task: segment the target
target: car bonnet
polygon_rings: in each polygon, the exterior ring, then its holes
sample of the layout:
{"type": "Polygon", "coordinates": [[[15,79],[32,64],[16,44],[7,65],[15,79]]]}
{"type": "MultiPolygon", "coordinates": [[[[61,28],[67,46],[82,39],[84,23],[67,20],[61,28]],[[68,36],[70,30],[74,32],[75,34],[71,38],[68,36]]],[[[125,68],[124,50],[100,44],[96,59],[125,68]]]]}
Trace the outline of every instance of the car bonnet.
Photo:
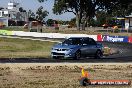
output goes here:
{"type": "Polygon", "coordinates": [[[62,44],[58,44],[53,47],[54,48],[58,48],[69,49],[79,47],[79,45],[70,45],[62,44]]]}

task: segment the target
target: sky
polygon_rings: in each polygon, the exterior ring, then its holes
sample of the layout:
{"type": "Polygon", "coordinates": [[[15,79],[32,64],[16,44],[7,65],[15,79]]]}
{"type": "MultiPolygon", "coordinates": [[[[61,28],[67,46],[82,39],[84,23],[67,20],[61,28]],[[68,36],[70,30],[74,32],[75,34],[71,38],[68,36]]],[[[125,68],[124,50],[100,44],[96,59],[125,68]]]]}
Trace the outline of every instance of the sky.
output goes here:
{"type": "MultiPolygon", "coordinates": [[[[36,0],[14,0],[14,1],[20,2],[20,6],[27,10],[31,9],[32,11],[36,12],[37,9],[41,6],[43,6],[45,10],[47,10],[49,13],[48,17],[45,18],[47,19],[62,20],[66,20],[64,21],[69,20],[70,20],[70,19],[75,17],[76,16],[72,13],[65,13],[61,15],[57,15],[53,14],[52,9],[54,4],[54,0],[49,0],[43,3],[40,3],[36,0]]],[[[8,2],[13,1],[13,0],[4,0],[0,0],[0,7],[4,7],[7,8],[8,4],[8,2]]]]}

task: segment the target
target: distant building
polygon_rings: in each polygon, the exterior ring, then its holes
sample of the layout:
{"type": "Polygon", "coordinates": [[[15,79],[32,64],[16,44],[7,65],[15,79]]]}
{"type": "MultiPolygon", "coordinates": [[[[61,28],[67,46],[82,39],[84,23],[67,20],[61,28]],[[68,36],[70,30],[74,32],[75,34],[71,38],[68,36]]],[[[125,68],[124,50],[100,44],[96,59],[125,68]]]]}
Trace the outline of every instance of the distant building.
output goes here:
{"type": "Polygon", "coordinates": [[[9,26],[23,26],[25,23],[26,22],[28,21],[28,16],[27,12],[21,12],[19,11],[20,5],[21,4],[16,2],[12,1],[14,2],[9,2],[8,5],[8,7],[4,9],[0,10],[0,23],[1,23],[8,27],[9,26]]]}
{"type": "Polygon", "coordinates": [[[132,12],[131,15],[124,17],[126,18],[125,21],[125,29],[127,29],[132,30],[132,12]]]}

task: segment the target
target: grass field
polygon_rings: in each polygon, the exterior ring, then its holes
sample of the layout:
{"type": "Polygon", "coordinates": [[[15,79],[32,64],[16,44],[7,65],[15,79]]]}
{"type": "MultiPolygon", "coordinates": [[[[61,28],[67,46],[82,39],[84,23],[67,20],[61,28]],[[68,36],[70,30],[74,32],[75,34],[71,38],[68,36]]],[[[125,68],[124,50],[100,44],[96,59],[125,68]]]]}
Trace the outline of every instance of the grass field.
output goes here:
{"type": "Polygon", "coordinates": [[[45,58],[49,57],[51,48],[55,43],[49,42],[45,41],[47,42],[41,41],[34,41],[30,40],[16,39],[4,38],[0,38],[0,58],[34,58],[36,57],[41,58],[45,58]]]}
{"type": "Polygon", "coordinates": [[[20,63],[22,64],[0,64],[0,88],[132,88],[132,85],[121,86],[119,85],[113,86],[115,85],[109,86],[111,85],[97,86],[90,86],[84,87],[80,86],[78,79],[82,76],[81,75],[80,67],[84,67],[86,71],[88,71],[90,76],[88,77],[91,79],[113,79],[126,79],[132,81],[132,64],[92,64],[94,65],[84,63],[82,64],[77,63],[75,64],[68,64],[63,63],[57,64],[37,64],[39,63],[33,64],[26,64],[20,63]]]}
{"type": "MultiPolygon", "coordinates": [[[[49,58],[51,57],[50,54],[51,49],[53,45],[57,43],[57,42],[42,41],[36,40],[35,41],[33,40],[26,39],[10,38],[0,38],[0,58],[49,58]]],[[[113,54],[118,52],[119,51],[113,48],[111,50],[108,46],[108,48],[104,48],[104,55],[109,55],[111,53],[113,54]]]]}

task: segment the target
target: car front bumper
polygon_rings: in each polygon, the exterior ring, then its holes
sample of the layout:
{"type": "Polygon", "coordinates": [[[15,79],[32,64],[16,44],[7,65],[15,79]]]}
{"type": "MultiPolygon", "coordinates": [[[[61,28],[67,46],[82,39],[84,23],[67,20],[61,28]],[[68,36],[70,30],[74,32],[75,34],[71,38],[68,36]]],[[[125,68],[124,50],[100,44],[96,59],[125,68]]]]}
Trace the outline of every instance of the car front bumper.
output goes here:
{"type": "Polygon", "coordinates": [[[75,56],[75,54],[71,52],[61,51],[56,51],[58,52],[52,51],[51,53],[51,57],[60,57],[67,58],[71,58],[75,56]]]}

